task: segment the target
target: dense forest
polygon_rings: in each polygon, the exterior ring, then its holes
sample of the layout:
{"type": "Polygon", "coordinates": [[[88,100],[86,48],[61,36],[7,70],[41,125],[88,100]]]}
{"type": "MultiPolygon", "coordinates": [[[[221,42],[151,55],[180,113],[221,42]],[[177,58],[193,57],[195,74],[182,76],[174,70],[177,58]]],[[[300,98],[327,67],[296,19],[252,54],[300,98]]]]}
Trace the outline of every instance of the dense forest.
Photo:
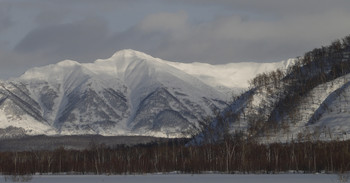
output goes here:
{"type": "Polygon", "coordinates": [[[285,144],[278,143],[268,144],[261,144],[254,141],[249,141],[238,138],[236,139],[226,139],[221,143],[196,146],[185,146],[183,141],[177,140],[173,140],[166,143],[156,143],[145,145],[139,145],[130,147],[126,146],[122,146],[111,148],[104,145],[91,144],[91,148],[84,150],[72,150],[61,148],[51,151],[44,151],[0,152],[0,172],[12,175],[18,175],[56,173],[87,174],[137,174],[167,172],[192,173],[214,172],[237,173],[275,173],[293,170],[300,173],[323,172],[329,173],[350,171],[350,141],[314,142],[293,142],[285,144]]]}

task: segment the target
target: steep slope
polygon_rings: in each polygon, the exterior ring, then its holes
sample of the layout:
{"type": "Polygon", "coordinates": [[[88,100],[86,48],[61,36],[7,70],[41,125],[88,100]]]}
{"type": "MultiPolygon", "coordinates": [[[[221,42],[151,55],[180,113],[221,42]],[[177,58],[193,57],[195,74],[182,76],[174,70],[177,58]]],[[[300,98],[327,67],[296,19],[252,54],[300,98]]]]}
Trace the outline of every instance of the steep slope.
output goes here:
{"type": "Polygon", "coordinates": [[[34,100],[27,94],[28,92],[24,86],[20,84],[16,84],[11,82],[7,83],[1,82],[0,85],[0,128],[6,128],[10,126],[16,126],[25,129],[27,134],[34,134],[41,133],[50,134],[54,134],[55,130],[47,124],[47,122],[41,115],[41,109],[38,103],[34,100]]]}
{"type": "Polygon", "coordinates": [[[39,112],[37,114],[43,118],[46,124],[55,129],[57,133],[64,134],[96,134],[108,134],[108,130],[128,116],[128,108],[123,93],[118,90],[111,89],[103,84],[103,82],[94,77],[93,73],[77,62],[71,61],[63,61],[57,64],[30,70],[19,78],[12,81],[14,83],[20,83],[26,89],[26,93],[33,101],[37,101],[39,112]],[[116,111],[115,106],[119,107],[116,111]],[[112,104],[111,101],[117,101],[112,104]]]}
{"type": "MultiPolygon", "coordinates": [[[[349,74],[327,83],[321,88],[323,94],[325,90],[329,93],[315,111],[310,119],[307,123],[310,127],[316,131],[318,138],[323,139],[339,140],[350,139],[350,103],[349,105],[350,97],[350,76],[349,74]]],[[[319,90],[317,94],[322,96],[319,90]]]]}
{"type": "Polygon", "coordinates": [[[99,73],[106,68],[110,69],[102,75],[98,75],[105,80],[110,80],[108,78],[118,78],[123,82],[128,90],[127,97],[130,101],[131,114],[128,120],[127,128],[138,134],[155,135],[159,134],[176,136],[196,123],[203,115],[210,114],[212,107],[222,107],[226,105],[223,101],[225,97],[222,93],[211,87],[205,84],[196,78],[168,65],[164,60],[157,59],[143,53],[131,50],[124,50],[116,53],[110,58],[106,60],[98,60],[93,64],[91,64],[85,66],[95,73],[99,73]],[[166,115],[167,113],[172,114],[180,113],[179,117],[183,120],[174,120],[172,115],[166,115]],[[171,129],[166,125],[170,119],[173,121],[171,129]]]}

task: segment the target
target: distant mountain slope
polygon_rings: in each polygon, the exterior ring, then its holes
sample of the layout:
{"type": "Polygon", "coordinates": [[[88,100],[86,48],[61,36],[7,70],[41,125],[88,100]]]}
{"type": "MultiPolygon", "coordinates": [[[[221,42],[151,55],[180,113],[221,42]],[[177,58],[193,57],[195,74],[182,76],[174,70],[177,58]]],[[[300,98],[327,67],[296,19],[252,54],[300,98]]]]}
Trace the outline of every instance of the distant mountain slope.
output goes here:
{"type": "Polygon", "coordinates": [[[200,62],[190,63],[168,62],[168,64],[193,76],[196,77],[205,83],[221,91],[231,94],[237,94],[242,91],[247,89],[249,86],[249,81],[254,78],[257,74],[261,74],[279,69],[285,70],[295,62],[295,59],[290,59],[285,61],[268,63],[257,63],[251,62],[233,63],[218,65],[212,65],[205,63],[198,63],[200,62]]]}

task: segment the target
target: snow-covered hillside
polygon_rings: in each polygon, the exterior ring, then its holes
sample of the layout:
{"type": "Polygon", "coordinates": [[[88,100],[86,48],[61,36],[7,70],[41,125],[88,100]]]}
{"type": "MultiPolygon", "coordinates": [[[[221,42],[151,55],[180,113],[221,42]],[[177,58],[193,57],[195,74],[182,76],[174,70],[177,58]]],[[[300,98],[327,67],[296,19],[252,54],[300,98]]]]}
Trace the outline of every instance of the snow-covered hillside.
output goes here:
{"type": "Polygon", "coordinates": [[[289,129],[280,131],[274,134],[270,134],[269,137],[264,138],[265,141],[270,141],[274,142],[279,141],[286,142],[284,141],[298,140],[299,137],[302,140],[341,140],[350,138],[350,115],[349,111],[350,107],[349,99],[350,74],[349,74],[328,82],[327,82],[316,87],[309,92],[304,96],[295,109],[295,115],[297,118],[294,123],[287,115],[282,120],[290,121],[289,129]]]}
{"type": "Polygon", "coordinates": [[[68,135],[79,134],[124,135],[145,135],[169,137],[183,136],[185,132],[196,126],[200,119],[211,114],[213,108],[221,109],[227,106],[226,102],[231,95],[247,88],[249,80],[259,73],[266,72],[280,68],[285,69],[293,60],[276,63],[235,63],[223,65],[213,65],[197,63],[177,63],[162,60],[134,50],[121,50],[108,59],[83,64],[75,61],[67,60],[47,66],[30,69],[18,78],[11,79],[0,83],[0,128],[15,127],[28,134],[45,134],[49,135],[60,134],[68,135]]]}
{"type": "Polygon", "coordinates": [[[203,140],[205,136],[211,135],[214,140],[222,138],[225,131],[231,134],[243,133],[248,137],[253,137],[263,142],[287,142],[293,140],[303,141],[312,140],[337,140],[350,139],[350,117],[349,113],[350,105],[349,90],[350,82],[350,42],[345,41],[341,42],[336,42],[329,46],[320,48],[307,53],[302,57],[294,61],[292,65],[285,71],[278,70],[268,73],[260,74],[251,81],[251,85],[249,90],[238,97],[216,118],[213,121],[203,133],[198,136],[198,140],[203,140]],[[217,132],[209,131],[212,129],[217,132]]]}
{"type": "Polygon", "coordinates": [[[311,140],[311,141],[324,140],[345,140],[350,139],[350,73],[331,81],[319,85],[311,90],[304,96],[294,103],[296,107],[291,111],[285,111],[281,110],[278,120],[273,122],[269,121],[274,111],[279,110],[277,106],[281,99],[277,91],[269,95],[265,89],[259,89],[259,91],[255,89],[248,91],[239,97],[227,108],[222,113],[222,118],[214,119],[207,130],[198,135],[195,142],[200,144],[204,140],[218,140],[218,138],[222,138],[223,132],[228,125],[231,134],[236,134],[240,132],[258,137],[261,142],[271,143],[272,142],[283,142],[311,140]]]}

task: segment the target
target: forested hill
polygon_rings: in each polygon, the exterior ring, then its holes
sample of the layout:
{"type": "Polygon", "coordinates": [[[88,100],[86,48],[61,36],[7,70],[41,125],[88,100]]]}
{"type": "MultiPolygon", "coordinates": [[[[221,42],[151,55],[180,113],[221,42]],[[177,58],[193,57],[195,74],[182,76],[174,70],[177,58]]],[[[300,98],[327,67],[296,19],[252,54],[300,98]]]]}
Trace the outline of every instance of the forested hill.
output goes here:
{"type": "Polygon", "coordinates": [[[342,39],[334,41],[331,45],[315,49],[296,59],[295,63],[285,71],[281,70],[277,70],[267,73],[260,74],[250,81],[250,89],[235,99],[233,101],[229,108],[218,114],[215,118],[214,122],[207,126],[205,131],[201,136],[202,139],[207,138],[220,138],[221,134],[231,135],[244,134],[250,137],[256,137],[268,142],[297,140],[326,140],[349,139],[350,127],[350,49],[350,35],[342,39]]]}

